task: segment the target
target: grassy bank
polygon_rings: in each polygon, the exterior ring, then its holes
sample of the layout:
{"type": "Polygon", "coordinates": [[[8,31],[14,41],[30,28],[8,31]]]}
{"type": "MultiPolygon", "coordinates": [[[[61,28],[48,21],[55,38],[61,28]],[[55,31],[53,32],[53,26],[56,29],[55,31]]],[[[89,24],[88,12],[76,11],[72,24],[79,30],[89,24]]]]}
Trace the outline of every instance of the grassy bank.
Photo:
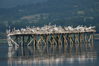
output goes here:
{"type": "Polygon", "coordinates": [[[7,43],[7,39],[0,39],[0,43],[7,43]]]}

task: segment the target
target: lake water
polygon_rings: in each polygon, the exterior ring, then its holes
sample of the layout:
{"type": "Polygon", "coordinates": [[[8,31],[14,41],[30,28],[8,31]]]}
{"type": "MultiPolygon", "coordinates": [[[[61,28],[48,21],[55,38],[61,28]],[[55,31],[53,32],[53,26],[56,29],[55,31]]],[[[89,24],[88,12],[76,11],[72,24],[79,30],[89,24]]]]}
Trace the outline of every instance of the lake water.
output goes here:
{"type": "Polygon", "coordinates": [[[46,45],[34,47],[33,46],[23,47],[8,47],[8,44],[6,43],[1,43],[0,46],[0,66],[99,66],[99,41],[94,41],[92,46],[92,43],[78,44],[74,44],[58,45],[46,45]]]}

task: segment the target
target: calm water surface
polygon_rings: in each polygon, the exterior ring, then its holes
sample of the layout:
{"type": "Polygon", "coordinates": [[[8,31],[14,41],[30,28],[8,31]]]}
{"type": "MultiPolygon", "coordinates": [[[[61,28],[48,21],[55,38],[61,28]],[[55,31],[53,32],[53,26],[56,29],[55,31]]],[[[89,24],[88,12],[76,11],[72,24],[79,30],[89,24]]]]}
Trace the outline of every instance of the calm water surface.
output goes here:
{"type": "Polygon", "coordinates": [[[61,45],[46,45],[34,47],[33,46],[23,47],[8,47],[8,44],[6,43],[1,43],[0,46],[0,66],[99,66],[99,41],[94,41],[93,46],[92,43],[80,44],[75,44],[75,45],[73,44],[69,45],[71,44],[61,45]]]}

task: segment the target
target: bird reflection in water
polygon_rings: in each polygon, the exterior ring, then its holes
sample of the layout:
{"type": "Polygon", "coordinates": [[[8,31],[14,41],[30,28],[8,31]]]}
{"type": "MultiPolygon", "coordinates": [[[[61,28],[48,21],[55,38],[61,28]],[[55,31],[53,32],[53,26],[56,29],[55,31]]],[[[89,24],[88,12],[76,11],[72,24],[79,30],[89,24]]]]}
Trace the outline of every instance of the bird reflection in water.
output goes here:
{"type": "Polygon", "coordinates": [[[79,63],[86,63],[90,60],[92,63],[95,59],[96,61],[96,52],[94,52],[93,45],[94,44],[87,43],[85,44],[74,44],[58,45],[49,45],[35,46],[19,47],[9,47],[8,52],[8,65],[11,66],[17,66],[19,65],[28,66],[26,65],[30,66],[32,65],[39,66],[37,65],[41,66],[43,65],[48,66],[52,66],[60,64],[62,65],[64,63],[69,63],[71,64],[75,62],[75,61],[79,63]]]}

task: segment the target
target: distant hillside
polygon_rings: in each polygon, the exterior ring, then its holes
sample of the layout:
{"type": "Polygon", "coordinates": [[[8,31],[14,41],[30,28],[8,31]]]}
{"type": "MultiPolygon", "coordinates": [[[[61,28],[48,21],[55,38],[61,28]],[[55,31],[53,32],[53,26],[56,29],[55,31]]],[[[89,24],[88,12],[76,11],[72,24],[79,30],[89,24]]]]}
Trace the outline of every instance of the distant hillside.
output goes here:
{"type": "MultiPolygon", "coordinates": [[[[34,4],[32,3],[27,5],[23,4],[25,5],[20,5],[16,7],[12,8],[0,8],[0,23],[4,25],[4,27],[7,26],[5,27],[11,26],[11,28],[16,27],[18,29],[22,28],[20,27],[25,27],[26,25],[29,26],[34,26],[32,25],[39,26],[43,26],[44,24],[48,24],[50,22],[53,24],[57,24],[62,26],[75,25],[73,26],[81,25],[85,25],[89,26],[91,23],[91,25],[95,25],[96,27],[97,32],[99,32],[99,5],[99,1],[97,0],[48,0],[47,2],[39,3],[41,2],[34,4]]],[[[0,31],[3,32],[1,29],[0,31]]]]}
{"type": "MultiPolygon", "coordinates": [[[[85,21],[85,18],[89,17],[93,17],[92,18],[99,15],[99,4],[98,0],[86,0],[88,1],[84,0],[48,0],[47,2],[41,3],[31,4],[27,5],[23,4],[25,5],[20,5],[14,8],[0,8],[0,22],[6,24],[8,23],[6,22],[14,22],[12,23],[17,22],[21,22],[23,19],[22,18],[27,16],[40,14],[42,13],[46,13],[50,14],[45,17],[47,17],[46,19],[42,19],[43,16],[45,15],[43,15],[40,17],[35,16],[35,19],[33,16],[33,19],[30,19],[32,20],[25,18],[29,21],[33,21],[31,22],[35,21],[36,18],[36,21],[40,21],[38,20],[42,21],[47,20],[47,22],[50,22],[54,20],[64,18],[79,17],[85,17],[84,19],[85,21]]],[[[4,0],[5,1],[0,1],[2,2],[6,1],[4,0]]],[[[42,1],[44,0],[40,0],[42,1]]]]}

